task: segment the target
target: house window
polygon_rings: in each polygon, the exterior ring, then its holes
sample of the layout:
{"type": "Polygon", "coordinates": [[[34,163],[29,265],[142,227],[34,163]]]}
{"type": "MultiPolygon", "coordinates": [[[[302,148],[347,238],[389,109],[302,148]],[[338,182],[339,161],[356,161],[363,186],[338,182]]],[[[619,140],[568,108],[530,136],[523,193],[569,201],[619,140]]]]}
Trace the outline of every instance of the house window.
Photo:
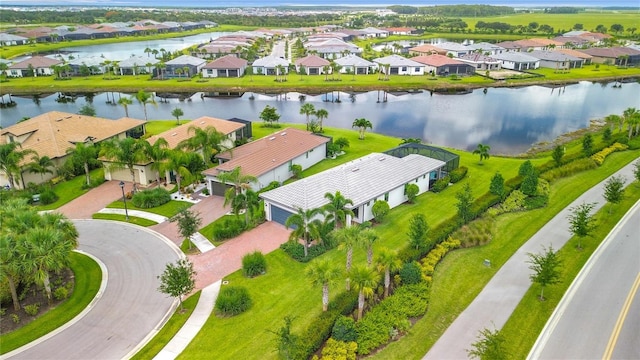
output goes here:
{"type": "Polygon", "coordinates": [[[12,143],[14,142],[14,137],[11,135],[9,135],[9,142],[12,143]]]}
{"type": "Polygon", "coordinates": [[[367,208],[368,207],[370,206],[370,202],[369,200],[366,204],[367,208]]]}
{"type": "Polygon", "coordinates": [[[420,72],[420,68],[419,67],[415,67],[414,70],[414,72],[419,73],[420,72]]]}
{"type": "Polygon", "coordinates": [[[407,71],[407,67],[403,67],[402,66],[401,71],[406,72],[407,71]]]}
{"type": "Polygon", "coordinates": [[[306,157],[308,160],[309,156],[309,152],[306,152],[306,157]]]}
{"type": "Polygon", "coordinates": [[[384,198],[384,200],[388,202],[389,200],[389,193],[385,193],[384,198]]]}
{"type": "Polygon", "coordinates": [[[423,174],[423,179],[427,178],[426,177],[426,173],[424,176],[423,174]]]}

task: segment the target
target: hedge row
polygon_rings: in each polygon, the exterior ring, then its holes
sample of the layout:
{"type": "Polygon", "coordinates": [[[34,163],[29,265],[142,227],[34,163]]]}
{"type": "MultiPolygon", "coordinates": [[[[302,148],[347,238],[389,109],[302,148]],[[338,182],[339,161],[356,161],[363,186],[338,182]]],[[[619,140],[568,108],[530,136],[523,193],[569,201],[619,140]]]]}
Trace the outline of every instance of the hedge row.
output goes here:
{"type": "Polygon", "coordinates": [[[134,194],[131,200],[134,205],[139,208],[151,208],[159,206],[165,204],[171,200],[171,196],[169,192],[163,188],[154,188],[147,190],[139,191],[134,194]]]}
{"type": "Polygon", "coordinates": [[[607,156],[614,152],[618,151],[622,151],[628,149],[628,145],[621,144],[616,142],[612,145],[594,154],[590,157],[598,166],[601,166],[607,156]]]}
{"type": "Polygon", "coordinates": [[[462,166],[455,169],[449,173],[450,181],[452,183],[456,183],[463,179],[466,175],[468,171],[468,167],[462,166]]]}
{"type": "Polygon", "coordinates": [[[446,176],[442,178],[437,180],[433,185],[430,190],[431,191],[435,193],[438,193],[442,191],[448,187],[451,180],[449,176],[446,176]]]}
{"type": "Polygon", "coordinates": [[[330,250],[334,247],[328,245],[330,244],[313,245],[308,248],[308,255],[306,258],[304,255],[304,245],[296,241],[288,241],[280,245],[280,249],[281,249],[287,254],[295,260],[299,262],[306,263],[330,250]]]}
{"type": "Polygon", "coordinates": [[[459,247],[460,247],[460,241],[452,238],[449,238],[438,245],[425,256],[420,262],[421,271],[422,279],[429,283],[431,282],[434,271],[436,266],[445,255],[450,251],[459,247]]]}
{"type": "Polygon", "coordinates": [[[546,172],[539,177],[549,182],[553,182],[555,180],[573,175],[586,170],[597,168],[598,166],[595,161],[590,158],[583,158],[561,166],[546,172]]]}
{"type": "Polygon", "coordinates": [[[226,216],[221,222],[214,227],[212,232],[214,240],[220,241],[228,239],[235,237],[239,235],[245,230],[246,226],[244,219],[238,217],[234,217],[226,216]]]}

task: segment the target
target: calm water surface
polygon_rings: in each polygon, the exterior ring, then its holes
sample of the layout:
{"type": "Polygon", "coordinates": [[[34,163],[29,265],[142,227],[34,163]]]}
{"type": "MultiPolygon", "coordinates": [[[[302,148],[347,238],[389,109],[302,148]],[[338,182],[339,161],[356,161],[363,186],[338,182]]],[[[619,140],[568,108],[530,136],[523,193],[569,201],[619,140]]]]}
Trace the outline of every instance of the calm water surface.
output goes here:
{"type": "MultiPolygon", "coordinates": [[[[493,153],[514,154],[524,152],[535,142],[550,141],[564,133],[587,127],[590,121],[611,114],[621,114],[628,107],[640,108],[640,83],[627,83],[616,89],[610,84],[581,83],[560,88],[533,86],[518,88],[488,88],[486,92],[481,89],[462,95],[447,95],[423,91],[416,93],[387,93],[376,91],[354,94],[333,92],[320,95],[306,95],[305,101],[328,111],[329,117],[325,122],[326,126],[350,128],[354,118],[365,118],[371,121],[375,132],[405,138],[419,138],[428,143],[468,150],[475,148],[478,143],[489,144],[493,153]]],[[[183,101],[175,98],[164,99],[156,96],[157,106],[148,105],[149,120],[172,119],[171,112],[176,106],[184,111],[184,119],[193,119],[204,115],[222,118],[236,117],[259,122],[259,115],[266,105],[275,106],[281,116],[280,122],[305,123],[305,116],[299,114],[301,103],[298,93],[271,95],[246,92],[240,97],[220,98],[202,97],[203,93],[195,93],[183,101]]],[[[0,110],[0,126],[6,127],[25,117],[31,117],[53,110],[75,113],[88,101],[86,97],[78,97],[74,102],[62,103],[56,101],[59,92],[40,98],[37,105],[32,97],[12,97],[19,104],[13,108],[0,110]]],[[[92,101],[98,116],[115,119],[125,116],[124,109],[120,106],[107,104],[107,100],[131,95],[116,93],[95,94],[92,101]]],[[[144,119],[142,106],[135,102],[129,106],[129,115],[134,118],[144,119]]]]}

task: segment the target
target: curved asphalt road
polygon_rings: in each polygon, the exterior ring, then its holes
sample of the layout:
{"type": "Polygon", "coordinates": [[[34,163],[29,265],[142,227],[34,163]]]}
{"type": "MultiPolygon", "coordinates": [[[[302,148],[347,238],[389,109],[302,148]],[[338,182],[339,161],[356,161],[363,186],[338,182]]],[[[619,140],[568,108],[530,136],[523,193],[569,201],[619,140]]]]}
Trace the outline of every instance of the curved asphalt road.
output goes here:
{"type": "Polygon", "coordinates": [[[632,209],[599,247],[572,284],[551,317],[529,355],[529,359],[640,359],[640,235],[640,201],[632,209]]]}
{"type": "Polygon", "coordinates": [[[157,291],[159,283],[157,276],[163,272],[166,264],[180,258],[178,249],[168,240],[164,241],[161,235],[143,228],[118,222],[91,220],[74,222],[79,232],[80,249],[96,257],[105,264],[108,272],[108,282],[98,301],[94,302],[91,309],[78,321],[54,335],[31,346],[26,346],[2,357],[13,359],[120,359],[128,356],[160,326],[174,306],[174,300],[157,291]]]}

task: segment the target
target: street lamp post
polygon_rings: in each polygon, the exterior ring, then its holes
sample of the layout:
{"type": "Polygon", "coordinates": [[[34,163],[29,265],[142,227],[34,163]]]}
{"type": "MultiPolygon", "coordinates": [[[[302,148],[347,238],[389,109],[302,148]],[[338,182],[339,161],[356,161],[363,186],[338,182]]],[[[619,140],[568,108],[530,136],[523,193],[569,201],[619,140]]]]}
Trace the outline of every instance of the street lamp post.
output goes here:
{"type": "Polygon", "coordinates": [[[123,200],[124,204],[125,212],[125,217],[126,221],[129,221],[129,219],[127,205],[126,198],[124,190],[125,183],[122,181],[120,181],[119,186],[121,187],[123,200]]]}

